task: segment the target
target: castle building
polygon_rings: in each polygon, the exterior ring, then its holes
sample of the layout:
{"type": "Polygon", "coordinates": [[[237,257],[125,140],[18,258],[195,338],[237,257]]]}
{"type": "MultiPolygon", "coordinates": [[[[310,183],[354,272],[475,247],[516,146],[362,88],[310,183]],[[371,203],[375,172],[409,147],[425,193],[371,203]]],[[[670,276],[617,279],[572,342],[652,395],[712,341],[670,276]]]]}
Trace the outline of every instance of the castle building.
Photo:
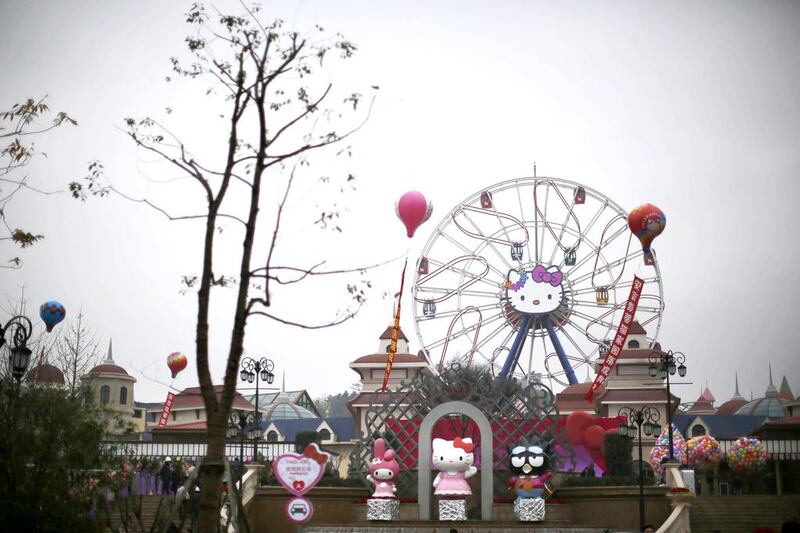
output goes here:
{"type": "Polygon", "coordinates": [[[114,362],[112,350],[112,343],[110,339],[106,359],[92,369],[85,375],[81,377],[82,382],[88,386],[92,392],[94,400],[110,415],[108,428],[109,434],[117,434],[124,433],[130,429],[134,431],[144,431],[144,420],[141,410],[138,410],[138,418],[136,416],[134,397],[134,385],[137,380],[128,374],[126,370],[114,362]]]}
{"type": "MultiPolygon", "coordinates": [[[[361,356],[349,364],[350,368],[360,375],[361,389],[360,394],[348,402],[348,406],[355,420],[355,434],[365,436],[367,432],[365,417],[367,409],[374,404],[379,405],[383,404],[382,393],[382,388],[392,335],[392,326],[388,326],[379,338],[378,349],[376,353],[361,356]]],[[[430,373],[430,368],[424,356],[409,353],[409,341],[401,329],[398,333],[397,349],[387,384],[387,389],[393,389],[399,386],[402,382],[416,378],[420,373],[430,373]]]]}

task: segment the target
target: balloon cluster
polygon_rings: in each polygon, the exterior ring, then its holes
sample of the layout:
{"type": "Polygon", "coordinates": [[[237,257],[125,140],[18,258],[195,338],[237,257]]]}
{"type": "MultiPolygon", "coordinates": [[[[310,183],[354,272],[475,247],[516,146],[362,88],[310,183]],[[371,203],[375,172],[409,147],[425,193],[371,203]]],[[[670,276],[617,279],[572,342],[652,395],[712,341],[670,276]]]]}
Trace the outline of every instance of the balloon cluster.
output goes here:
{"type": "Polygon", "coordinates": [[[752,438],[740,437],[731,447],[727,453],[727,460],[731,469],[738,474],[743,475],[754,475],[764,468],[768,458],[766,450],[762,443],[757,438],[752,438]]]}
{"type": "Polygon", "coordinates": [[[687,463],[699,470],[710,470],[721,461],[723,454],[718,441],[714,438],[708,435],[704,435],[689,439],[686,444],[686,449],[687,463]]]}
{"type": "MultiPolygon", "coordinates": [[[[650,462],[656,475],[662,475],[663,471],[662,461],[669,456],[669,438],[668,431],[665,429],[656,440],[656,444],[651,451],[650,456],[650,462]]],[[[673,436],[673,455],[675,460],[681,463],[685,462],[686,447],[686,443],[680,431],[672,424],[673,436]]]]}

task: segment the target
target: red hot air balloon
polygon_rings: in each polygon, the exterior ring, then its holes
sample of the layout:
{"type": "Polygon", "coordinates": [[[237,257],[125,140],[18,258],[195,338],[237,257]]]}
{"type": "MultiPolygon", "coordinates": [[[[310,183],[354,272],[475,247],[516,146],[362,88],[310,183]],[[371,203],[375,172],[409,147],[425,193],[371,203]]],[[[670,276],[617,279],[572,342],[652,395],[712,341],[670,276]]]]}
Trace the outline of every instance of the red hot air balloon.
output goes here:
{"type": "Polygon", "coordinates": [[[177,374],[187,367],[188,362],[186,357],[183,353],[179,352],[174,352],[167,357],[167,365],[171,371],[173,380],[177,375],[177,374]]]}
{"type": "Polygon", "coordinates": [[[411,239],[418,227],[430,218],[433,207],[431,203],[427,201],[423,194],[417,191],[409,191],[402,195],[396,205],[396,214],[404,224],[407,230],[407,236],[411,239]]]}
{"type": "Polygon", "coordinates": [[[632,233],[640,240],[644,255],[645,264],[649,265],[653,265],[655,261],[650,246],[653,240],[664,231],[666,223],[666,218],[663,212],[657,207],[651,204],[644,204],[637,207],[630,212],[628,216],[628,225],[632,233]]]}

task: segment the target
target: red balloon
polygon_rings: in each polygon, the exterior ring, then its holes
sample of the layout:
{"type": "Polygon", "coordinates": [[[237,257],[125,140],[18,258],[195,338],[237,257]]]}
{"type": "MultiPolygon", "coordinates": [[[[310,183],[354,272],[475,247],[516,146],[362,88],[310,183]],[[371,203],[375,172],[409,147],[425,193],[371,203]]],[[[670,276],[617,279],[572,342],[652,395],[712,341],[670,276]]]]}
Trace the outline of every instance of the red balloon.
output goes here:
{"type": "Polygon", "coordinates": [[[589,427],[584,431],[583,438],[584,442],[589,449],[601,449],[604,445],[604,440],[606,432],[600,425],[594,425],[589,427]]]}
{"type": "Polygon", "coordinates": [[[632,233],[640,240],[647,264],[653,264],[654,259],[650,250],[650,246],[653,240],[664,231],[666,223],[666,218],[663,212],[657,207],[651,204],[644,204],[637,207],[631,211],[628,217],[628,225],[632,233]]]}
{"type": "Polygon", "coordinates": [[[177,375],[178,373],[185,369],[188,363],[186,356],[180,352],[174,352],[167,357],[167,365],[171,371],[173,380],[177,375]]]}
{"type": "Polygon", "coordinates": [[[582,411],[576,411],[567,416],[566,429],[566,438],[575,445],[583,444],[584,440],[584,430],[588,427],[596,423],[594,419],[589,413],[582,411]]]}
{"type": "Polygon", "coordinates": [[[411,238],[419,226],[430,218],[433,207],[431,203],[427,201],[423,194],[417,191],[409,191],[402,195],[396,204],[396,213],[407,229],[407,236],[411,238]]]}

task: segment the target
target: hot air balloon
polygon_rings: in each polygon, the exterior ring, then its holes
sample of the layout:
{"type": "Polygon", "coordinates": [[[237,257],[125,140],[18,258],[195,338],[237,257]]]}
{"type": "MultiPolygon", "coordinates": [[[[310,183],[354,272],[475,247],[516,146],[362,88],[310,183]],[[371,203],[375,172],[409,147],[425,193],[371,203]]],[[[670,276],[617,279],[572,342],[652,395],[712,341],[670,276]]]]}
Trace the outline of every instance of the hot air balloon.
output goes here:
{"type": "Polygon", "coordinates": [[[57,301],[50,301],[43,303],[40,307],[40,316],[46,326],[46,331],[51,332],[54,326],[61,322],[65,317],[66,311],[63,305],[57,301]]]}
{"type": "Polygon", "coordinates": [[[411,238],[419,226],[429,219],[432,213],[433,205],[427,201],[423,194],[417,191],[409,191],[401,196],[396,205],[396,213],[407,229],[407,236],[411,238]]]}
{"type": "Polygon", "coordinates": [[[173,380],[177,375],[178,373],[185,369],[188,363],[186,356],[180,352],[175,352],[170,354],[167,358],[167,365],[171,371],[173,380]]]}
{"type": "Polygon", "coordinates": [[[655,261],[650,246],[653,240],[664,231],[666,223],[666,218],[663,212],[657,207],[651,204],[644,204],[637,207],[630,212],[628,218],[628,225],[631,231],[641,241],[645,264],[649,265],[653,265],[655,261]]]}

